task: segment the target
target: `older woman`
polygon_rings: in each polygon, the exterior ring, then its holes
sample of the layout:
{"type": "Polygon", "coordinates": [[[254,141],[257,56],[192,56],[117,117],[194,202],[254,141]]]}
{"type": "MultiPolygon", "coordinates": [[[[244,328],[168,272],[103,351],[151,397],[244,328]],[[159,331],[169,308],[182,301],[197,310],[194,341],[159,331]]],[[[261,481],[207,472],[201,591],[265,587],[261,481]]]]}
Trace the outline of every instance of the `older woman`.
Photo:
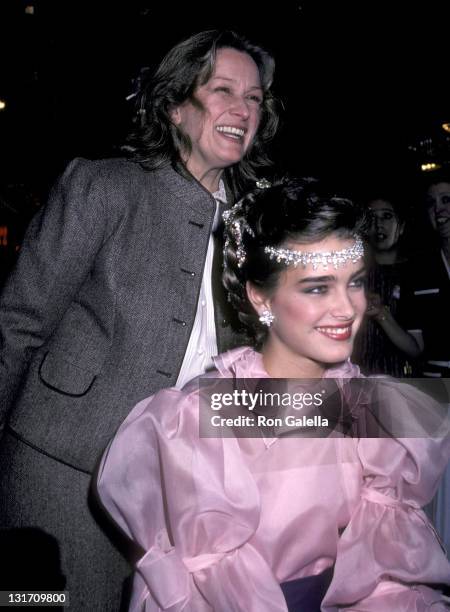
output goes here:
{"type": "Polygon", "coordinates": [[[361,219],[351,201],[330,195],[309,181],[294,181],[258,190],[245,198],[228,213],[224,279],[231,301],[258,351],[244,346],[216,357],[216,371],[179,389],[166,389],[139,403],[126,418],[105,454],[97,482],[100,494],[113,519],[143,550],[137,564],[131,610],[187,612],[336,612],[342,610],[365,612],[443,612],[449,603],[437,585],[450,582],[450,568],[434,531],[420,507],[430,499],[450,453],[448,422],[442,421],[436,404],[412,387],[386,380],[362,381],[358,369],[348,359],[366,308],[364,250],[360,235],[361,219]],[[276,384],[295,392],[311,388],[311,381],[319,396],[303,394],[304,404],[288,412],[286,398],[269,406],[272,422],[265,415],[276,384]],[[320,410],[322,396],[335,385],[335,409],[320,410]],[[249,395],[265,398],[235,416],[240,399],[249,395]],[[374,435],[384,430],[384,438],[374,435]]]}
{"type": "Polygon", "coordinates": [[[71,610],[118,610],[122,583],[129,569],[97,525],[87,504],[89,476],[107,440],[135,402],[168,385],[179,385],[210,367],[213,355],[236,342],[228,325],[225,303],[213,281],[217,261],[212,234],[221,208],[225,208],[255,171],[268,163],[264,147],[276,130],[277,120],[270,91],[275,62],[267,52],[232,32],[206,31],[193,36],[170,50],[152,77],[143,80],[137,97],[139,119],[127,144],[128,158],[95,161],[73,160],[53,190],[48,204],[31,223],[17,266],[6,285],[0,303],[0,418],[7,423],[0,450],[0,522],[12,550],[17,552],[17,567],[10,556],[8,575],[2,574],[2,589],[32,590],[65,587],[70,593],[71,610]],[[38,530],[49,547],[40,546],[39,567],[54,567],[57,578],[25,572],[28,527],[38,530]]]}

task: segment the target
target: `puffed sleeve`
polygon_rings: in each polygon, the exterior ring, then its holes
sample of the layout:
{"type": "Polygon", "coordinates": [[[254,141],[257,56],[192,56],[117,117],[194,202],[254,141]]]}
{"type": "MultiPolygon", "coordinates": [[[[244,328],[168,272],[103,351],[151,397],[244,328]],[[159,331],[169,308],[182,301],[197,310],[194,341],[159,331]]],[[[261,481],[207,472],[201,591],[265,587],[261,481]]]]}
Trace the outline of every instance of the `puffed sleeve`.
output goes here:
{"type": "Polygon", "coordinates": [[[227,611],[264,612],[287,612],[285,601],[280,588],[270,568],[250,542],[259,522],[259,494],[253,478],[243,462],[237,439],[200,438],[198,426],[198,396],[195,392],[186,396],[176,390],[165,390],[137,405],[119,430],[105,454],[100,467],[97,488],[103,504],[120,527],[146,551],[137,564],[130,610],[185,612],[227,611]]]}
{"type": "MultiPolygon", "coordinates": [[[[417,435],[409,438],[366,438],[355,442],[362,469],[362,483],[360,499],[339,541],[333,580],[322,605],[323,612],[342,610],[357,612],[436,612],[450,609],[450,600],[444,597],[439,587],[450,582],[450,567],[437,535],[422,509],[433,497],[450,455],[450,442],[448,434],[448,421],[443,421],[438,414],[434,422],[432,417],[435,406],[424,395],[408,385],[396,385],[394,389],[385,382],[384,399],[391,402],[390,409],[411,420],[408,428],[417,435]],[[411,425],[413,418],[418,422],[411,425]],[[432,429],[432,436],[426,432],[432,429]]],[[[400,417],[396,416],[392,421],[398,430],[400,417]]]]}

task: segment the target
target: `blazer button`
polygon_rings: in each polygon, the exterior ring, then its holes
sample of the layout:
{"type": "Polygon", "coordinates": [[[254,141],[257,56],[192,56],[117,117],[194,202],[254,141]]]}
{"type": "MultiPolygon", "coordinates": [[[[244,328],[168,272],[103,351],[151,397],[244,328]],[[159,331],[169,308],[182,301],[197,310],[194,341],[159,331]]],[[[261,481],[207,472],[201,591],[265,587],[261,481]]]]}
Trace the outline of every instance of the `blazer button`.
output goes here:
{"type": "Polygon", "coordinates": [[[180,268],[180,270],[184,273],[190,275],[188,276],[195,277],[196,275],[196,273],[192,271],[188,270],[184,268],[180,268]]]}
{"type": "Polygon", "coordinates": [[[172,374],[165,371],[159,370],[160,369],[156,370],[157,373],[162,375],[166,377],[166,378],[170,378],[172,375],[172,374]]]}
{"type": "Polygon", "coordinates": [[[198,222],[193,220],[189,220],[189,224],[193,225],[198,228],[201,229],[204,227],[204,223],[198,222]]]}
{"type": "Polygon", "coordinates": [[[186,322],[177,318],[173,317],[172,320],[173,321],[182,326],[184,327],[188,324],[186,322]]]}

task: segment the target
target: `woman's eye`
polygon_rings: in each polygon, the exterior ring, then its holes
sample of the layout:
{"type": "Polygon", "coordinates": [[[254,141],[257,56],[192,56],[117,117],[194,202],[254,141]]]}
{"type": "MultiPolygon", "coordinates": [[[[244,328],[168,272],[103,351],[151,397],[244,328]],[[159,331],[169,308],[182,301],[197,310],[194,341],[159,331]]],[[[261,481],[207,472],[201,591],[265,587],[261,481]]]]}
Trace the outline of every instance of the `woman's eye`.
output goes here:
{"type": "Polygon", "coordinates": [[[224,86],[219,86],[221,87],[216,87],[215,90],[217,92],[222,92],[227,94],[231,93],[229,88],[224,86]]]}
{"type": "Polygon", "coordinates": [[[318,295],[323,294],[327,292],[328,288],[325,284],[320,286],[310,287],[304,290],[303,293],[308,294],[318,295]]]}
{"type": "Polygon", "coordinates": [[[365,288],[366,284],[366,277],[360,277],[356,279],[355,279],[352,281],[351,281],[349,286],[355,288],[365,288]]]}
{"type": "Polygon", "coordinates": [[[261,106],[263,101],[261,97],[257,95],[251,95],[246,98],[250,101],[260,106],[261,106]]]}

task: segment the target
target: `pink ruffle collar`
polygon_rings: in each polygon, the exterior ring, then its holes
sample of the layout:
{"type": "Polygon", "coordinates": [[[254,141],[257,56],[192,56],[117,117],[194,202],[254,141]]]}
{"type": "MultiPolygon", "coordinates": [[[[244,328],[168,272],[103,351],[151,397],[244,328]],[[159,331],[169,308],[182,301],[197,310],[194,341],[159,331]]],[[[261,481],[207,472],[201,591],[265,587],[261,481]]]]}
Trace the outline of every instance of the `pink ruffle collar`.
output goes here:
{"type": "MultiPolygon", "coordinates": [[[[214,358],[214,364],[220,374],[227,377],[232,376],[238,378],[269,378],[269,375],[265,369],[263,364],[262,355],[250,347],[246,346],[230,350],[221,354],[214,358]]],[[[359,367],[355,365],[348,360],[327,369],[324,375],[325,378],[352,378],[361,376],[359,367]]]]}

